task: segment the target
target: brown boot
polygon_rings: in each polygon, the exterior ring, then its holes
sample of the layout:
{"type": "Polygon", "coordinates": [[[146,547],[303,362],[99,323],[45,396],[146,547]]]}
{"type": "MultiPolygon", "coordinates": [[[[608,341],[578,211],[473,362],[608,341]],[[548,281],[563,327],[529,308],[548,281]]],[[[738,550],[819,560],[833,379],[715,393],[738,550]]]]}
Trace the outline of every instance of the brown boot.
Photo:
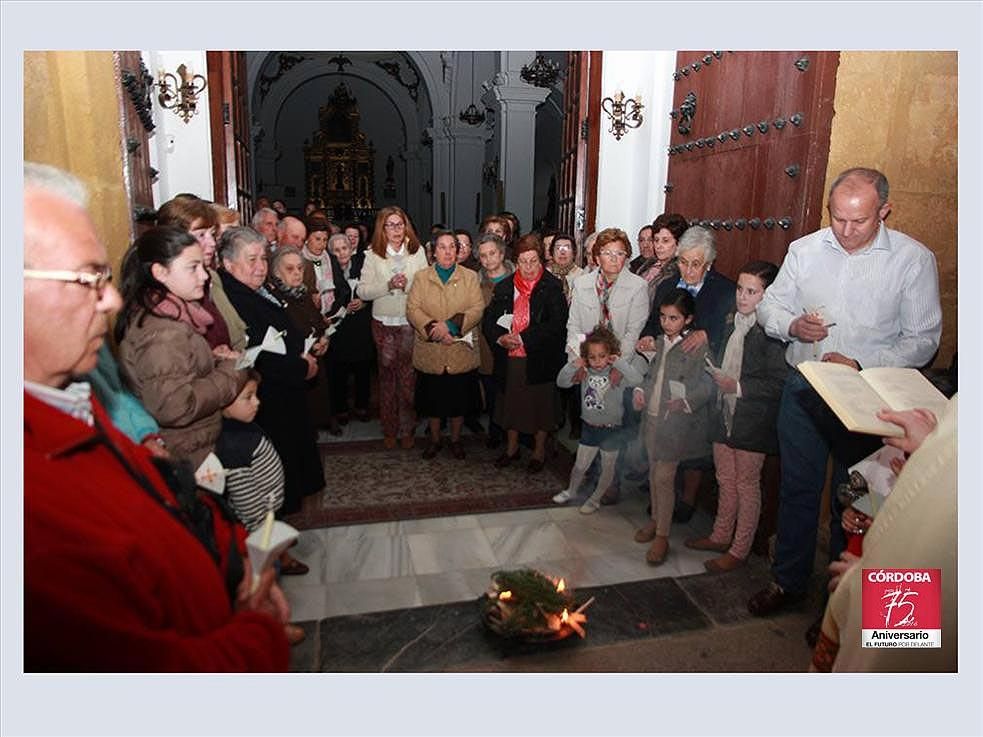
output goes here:
{"type": "Polygon", "coordinates": [[[707,536],[702,538],[689,538],[684,543],[687,548],[704,551],[710,551],[722,553],[729,549],[729,544],[725,543],[717,543],[707,536]]]}
{"type": "Polygon", "coordinates": [[[724,553],[722,556],[705,561],[704,565],[708,572],[719,573],[730,571],[745,565],[746,560],[735,557],[728,553],[724,553]]]}
{"type": "Polygon", "coordinates": [[[646,555],[646,560],[650,565],[657,566],[663,564],[666,558],[669,550],[669,542],[667,537],[661,536],[656,536],[649,549],[646,555]]]}
{"type": "Polygon", "coordinates": [[[657,525],[655,521],[650,521],[646,526],[636,531],[634,535],[634,541],[641,543],[647,543],[652,541],[656,536],[657,525]]]}

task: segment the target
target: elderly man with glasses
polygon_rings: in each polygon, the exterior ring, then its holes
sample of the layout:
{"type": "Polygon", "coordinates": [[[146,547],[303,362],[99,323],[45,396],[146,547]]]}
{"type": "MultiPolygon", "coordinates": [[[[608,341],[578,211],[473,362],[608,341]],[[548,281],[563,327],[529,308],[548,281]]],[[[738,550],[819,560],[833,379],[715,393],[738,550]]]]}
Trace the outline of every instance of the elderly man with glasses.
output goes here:
{"type": "Polygon", "coordinates": [[[198,502],[193,490],[181,495],[164,480],[163,470],[178,488],[177,475],[118,431],[81,377],[95,368],[112,316],[122,302],[112,283],[106,252],[86,210],[86,192],[77,179],[48,165],[24,164],[24,670],[29,671],[181,671],[286,670],[289,650],[283,628],[290,611],[269,569],[250,594],[251,574],[238,557],[237,527],[216,517],[202,523],[202,514],[219,514],[219,507],[198,502]],[[229,579],[243,581],[236,592],[226,590],[229,579]]]}

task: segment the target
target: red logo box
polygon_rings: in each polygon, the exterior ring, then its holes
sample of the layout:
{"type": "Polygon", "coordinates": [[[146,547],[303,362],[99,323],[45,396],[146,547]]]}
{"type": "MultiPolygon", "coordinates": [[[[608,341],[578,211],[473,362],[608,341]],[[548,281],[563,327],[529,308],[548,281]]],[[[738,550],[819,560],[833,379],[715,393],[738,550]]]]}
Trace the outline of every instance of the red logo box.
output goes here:
{"type": "Polygon", "coordinates": [[[941,569],[865,569],[862,573],[862,647],[941,647],[941,569]]]}

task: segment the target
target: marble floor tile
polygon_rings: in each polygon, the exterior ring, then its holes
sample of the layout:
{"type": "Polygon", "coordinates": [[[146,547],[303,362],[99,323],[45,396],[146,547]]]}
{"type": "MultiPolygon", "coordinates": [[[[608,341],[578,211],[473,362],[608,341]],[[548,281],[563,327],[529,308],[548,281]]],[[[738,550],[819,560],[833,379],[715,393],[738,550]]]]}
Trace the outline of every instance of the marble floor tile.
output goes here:
{"type": "Polygon", "coordinates": [[[404,522],[398,521],[383,522],[344,526],[336,526],[312,530],[327,544],[332,544],[342,540],[352,543],[362,538],[375,537],[391,537],[401,535],[404,522]]]}
{"type": "Polygon", "coordinates": [[[537,523],[513,525],[508,527],[485,527],[485,533],[499,565],[512,567],[525,564],[532,564],[542,560],[553,560],[576,556],[575,552],[556,523],[547,521],[537,523]]]}
{"type": "Polygon", "coordinates": [[[491,574],[498,570],[498,567],[488,567],[434,574],[420,575],[416,577],[421,599],[424,605],[475,600],[486,591],[491,581],[491,574]]]}
{"type": "Polygon", "coordinates": [[[291,608],[291,621],[296,622],[320,619],[327,616],[328,606],[328,588],[323,585],[301,585],[295,582],[301,577],[284,577],[279,581],[291,608]]]}
{"type": "Polygon", "coordinates": [[[583,519],[575,519],[556,523],[575,552],[581,556],[602,555],[615,550],[626,552],[634,551],[637,544],[633,541],[634,529],[625,518],[619,515],[613,515],[609,517],[601,517],[601,513],[589,516],[589,522],[584,515],[578,515],[583,519]]]}
{"type": "Polygon", "coordinates": [[[486,528],[492,527],[497,528],[517,525],[537,523],[548,521],[548,515],[549,509],[545,508],[515,510],[475,515],[480,525],[486,528]]]}
{"type": "Polygon", "coordinates": [[[481,527],[477,515],[458,515],[460,516],[426,518],[422,519],[406,520],[399,522],[401,533],[405,535],[447,531],[451,530],[470,529],[481,527]]]}
{"type": "Polygon", "coordinates": [[[472,528],[437,532],[406,535],[405,539],[408,545],[415,574],[428,574],[476,568],[484,568],[497,565],[497,559],[482,528],[472,528]]]}
{"type": "Polygon", "coordinates": [[[615,551],[602,555],[583,558],[585,567],[584,580],[580,586],[596,586],[666,577],[671,577],[673,573],[672,567],[667,564],[660,566],[650,566],[645,559],[646,545],[638,544],[636,553],[615,551]]]}
{"type": "Polygon", "coordinates": [[[359,614],[422,606],[422,602],[415,575],[383,579],[334,582],[326,586],[326,609],[320,618],[342,615],[359,614]]]}
{"type": "Polygon", "coordinates": [[[323,579],[325,583],[374,579],[385,579],[411,575],[415,573],[411,560],[410,551],[405,538],[401,536],[374,536],[351,539],[338,539],[327,542],[323,560],[323,579]]]}

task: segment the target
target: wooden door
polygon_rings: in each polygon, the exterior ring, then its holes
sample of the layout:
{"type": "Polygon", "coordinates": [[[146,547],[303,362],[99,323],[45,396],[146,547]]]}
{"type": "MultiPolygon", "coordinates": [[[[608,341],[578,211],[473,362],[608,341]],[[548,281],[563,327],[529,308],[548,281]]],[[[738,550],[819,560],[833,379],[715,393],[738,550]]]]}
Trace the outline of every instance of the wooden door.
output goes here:
{"type": "Polygon", "coordinates": [[[572,235],[578,244],[578,263],[584,263],[579,248],[585,235],[593,230],[596,217],[597,177],[600,134],[600,89],[602,52],[568,51],[567,76],[564,87],[564,116],[561,152],[560,179],[557,196],[557,226],[560,231],[572,235]]]}
{"type": "Polygon", "coordinates": [[[242,224],[248,224],[253,213],[252,170],[249,142],[249,126],[245,53],[232,51],[208,51],[206,55],[208,75],[214,193],[214,201],[239,211],[242,224]]]}
{"type": "Polygon", "coordinates": [[[824,190],[838,53],[809,51],[752,52],[686,51],[677,54],[672,131],[670,141],[666,209],[715,230],[718,249],[716,268],[732,278],[748,259],[765,259],[780,264],[791,241],[818,228],[825,199],[824,190]]]}
{"type": "MultiPolygon", "coordinates": [[[[792,240],[818,229],[822,214],[838,53],[809,51],[753,52],[687,51],[677,53],[667,183],[666,212],[679,212],[693,224],[698,223],[715,230],[718,252],[715,268],[735,280],[740,268],[751,259],[765,259],[780,265],[792,240]]],[[[780,467],[777,457],[770,457],[763,468],[761,517],[753,547],[755,552],[766,556],[776,526],[780,467]]]]}
{"type": "Polygon", "coordinates": [[[143,62],[139,51],[115,51],[114,63],[121,88],[120,102],[124,149],[124,174],[131,213],[131,235],[135,237],[148,227],[153,225],[156,212],[153,199],[152,184],[158,172],[151,167],[148,140],[155,127],[152,116],[152,101],[153,79],[143,62]]]}

